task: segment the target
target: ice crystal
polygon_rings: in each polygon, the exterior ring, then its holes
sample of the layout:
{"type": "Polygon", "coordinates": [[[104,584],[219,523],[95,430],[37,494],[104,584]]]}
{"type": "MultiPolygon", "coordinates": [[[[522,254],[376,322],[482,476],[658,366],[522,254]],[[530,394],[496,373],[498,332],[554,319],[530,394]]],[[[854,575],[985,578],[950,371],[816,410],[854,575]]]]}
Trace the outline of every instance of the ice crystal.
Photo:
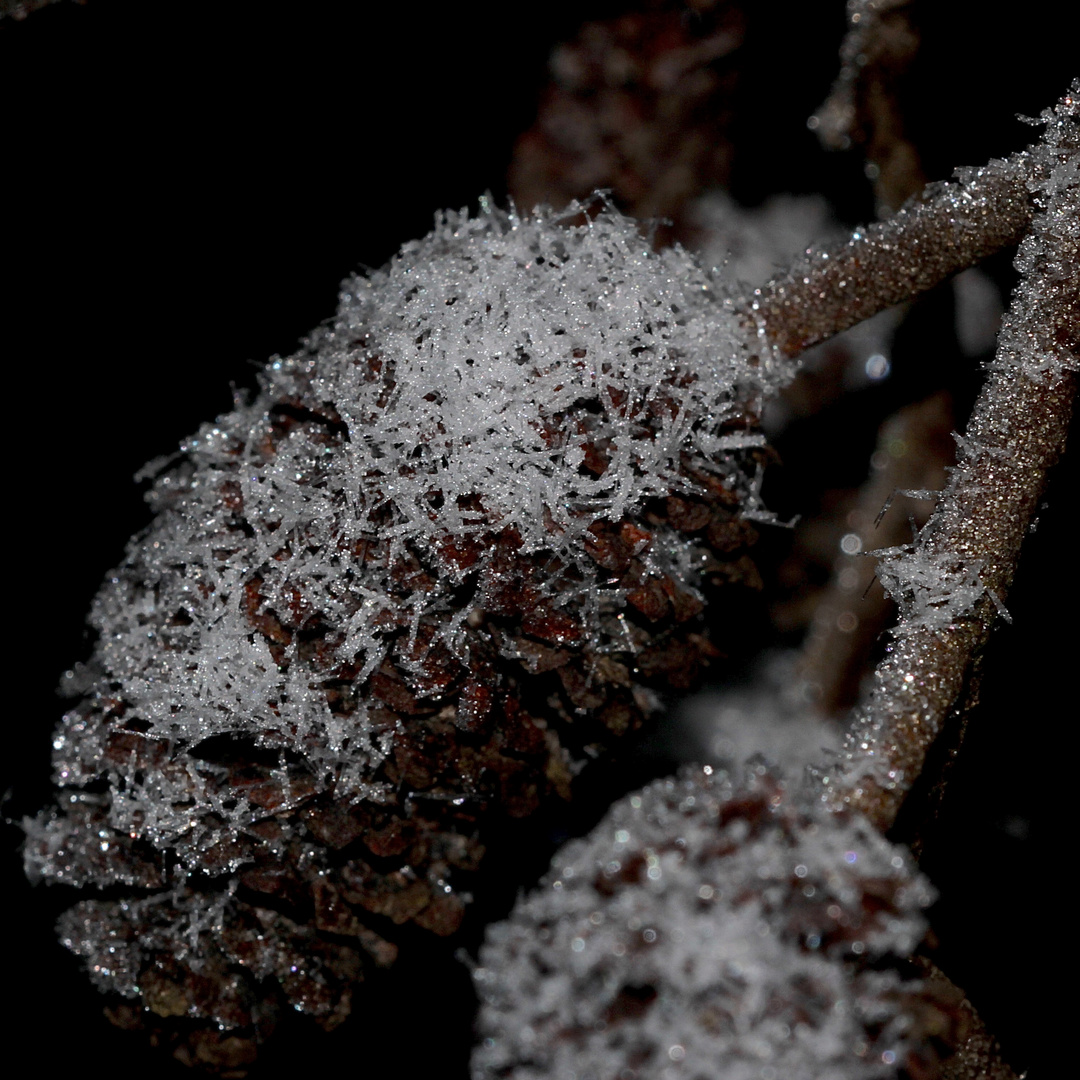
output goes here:
{"type": "Polygon", "coordinates": [[[347,282],[337,321],[317,343],[320,364],[309,374],[307,357],[275,373],[273,383],[289,392],[298,377],[334,407],[348,430],[356,463],[350,473],[350,502],[359,520],[386,502],[393,506],[392,530],[404,540],[512,527],[521,534],[524,551],[568,547],[596,518],[619,519],[652,496],[685,487],[680,463],[684,454],[709,467],[716,454],[745,444],[736,434],[718,435],[724,423],[741,418],[746,401],[761,394],[764,382],[743,363],[740,333],[714,280],[680,247],[656,252],[629,221],[610,211],[581,226],[568,223],[581,209],[574,205],[563,223],[545,211],[526,219],[513,214],[444,214],[429,237],[406,246],[385,272],[347,282]],[[598,475],[584,467],[586,443],[602,447],[606,465],[598,475]]]}
{"type": "Polygon", "coordinates": [[[987,591],[981,579],[982,565],[978,563],[964,564],[952,553],[932,553],[922,550],[917,544],[877,550],[869,553],[880,558],[877,576],[887,594],[898,603],[901,618],[894,632],[900,635],[912,634],[924,629],[936,632],[946,629],[970,614],[987,591]]]}
{"type": "Polygon", "coordinates": [[[891,1074],[905,1059],[916,1020],[904,1008],[921,993],[920,984],[904,979],[888,960],[908,955],[926,930],[922,912],[932,892],[906,855],[858,817],[811,810],[760,764],[743,781],[722,770],[698,768],[652,785],[618,802],[591,834],[559,851],[538,891],[521,901],[508,921],[490,927],[474,976],[482,1003],[473,1077],[545,1078],[570,1075],[595,1080],[631,1075],[743,1080],[772,1076],[876,1077],[891,1074]]]}

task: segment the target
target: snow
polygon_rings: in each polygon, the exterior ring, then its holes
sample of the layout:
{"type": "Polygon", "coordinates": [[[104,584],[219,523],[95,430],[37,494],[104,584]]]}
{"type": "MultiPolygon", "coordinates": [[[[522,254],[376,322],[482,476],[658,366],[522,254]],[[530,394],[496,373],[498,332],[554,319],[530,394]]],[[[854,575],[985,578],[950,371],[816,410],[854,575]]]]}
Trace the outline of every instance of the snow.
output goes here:
{"type": "Polygon", "coordinates": [[[903,636],[926,630],[937,632],[947,629],[972,613],[987,591],[980,577],[983,568],[980,562],[964,563],[952,553],[933,553],[923,550],[916,541],[914,545],[874,550],[867,553],[880,558],[877,576],[887,594],[897,602],[900,610],[900,619],[893,633],[903,636]]]}

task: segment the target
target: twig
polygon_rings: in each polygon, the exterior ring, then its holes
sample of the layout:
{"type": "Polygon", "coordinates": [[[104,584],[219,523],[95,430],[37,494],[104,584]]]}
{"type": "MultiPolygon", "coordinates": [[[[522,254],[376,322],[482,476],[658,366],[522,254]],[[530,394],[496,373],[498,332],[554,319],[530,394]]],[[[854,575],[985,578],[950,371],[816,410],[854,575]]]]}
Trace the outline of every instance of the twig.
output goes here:
{"type": "Polygon", "coordinates": [[[843,244],[817,250],[785,274],[764,285],[740,305],[748,320],[754,322],[762,339],[780,358],[793,359],[810,347],[887,308],[924,293],[956,273],[1005,248],[1017,245],[1030,227],[1033,211],[1027,185],[1034,157],[1030,151],[958,174],[958,182],[932,185],[924,191],[922,200],[909,205],[887,220],[858,230],[843,244]]]}
{"type": "Polygon", "coordinates": [[[967,708],[976,701],[981,653],[1013,577],[1021,545],[1039,504],[1049,470],[1064,450],[1076,387],[1077,329],[1080,324],[1080,139],[1075,121],[1080,103],[1080,83],[1075,83],[1054,114],[1043,114],[1049,126],[1045,141],[1030,152],[1033,192],[1039,205],[1032,232],[1021,248],[1016,263],[1025,275],[1006,318],[992,370],[960,444],[960,458],[935,511],[907,557],[910,588],[892,649],[876,671],[876,686],[856,718],[836,767],[822,778],[828,803],[858,807],[882,829],[890,828],[908,790],[919,775],[928,750],[953,709],[967,708]],[[923,578],[934,567],[943,571],[937,586],[951,577],[969,582],[977,574],[982,596],[972,604],[928,597],[923,578]]]}
{"type": "Polygon", "coordinates": [[[863,144],[868,178],[872,179],[880,213],[896,210],[926,183],[919,152],[909,135],[906,112],[901,101],[905,78],[919,49],[922,36],[914,20],[911,0],[849,0],[847,6],[849,27],[840,49],[841,69],[829,95],[808,123],[827,149],[844,150],[854,143],[863,144]]]}

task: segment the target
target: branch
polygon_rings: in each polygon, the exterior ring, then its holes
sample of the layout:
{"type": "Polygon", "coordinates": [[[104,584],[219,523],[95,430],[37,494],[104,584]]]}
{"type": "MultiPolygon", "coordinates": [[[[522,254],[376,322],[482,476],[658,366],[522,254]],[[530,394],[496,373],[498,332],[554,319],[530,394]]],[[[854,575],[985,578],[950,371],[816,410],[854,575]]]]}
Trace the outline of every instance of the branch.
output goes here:
{"type": "Polygon", "coordinates": [[[1030,184],[1038,208],[1031,234],[1020,248],[1016,264],[1024,275],[1000,334],[997,354],[960,446],[959,461],[933,515],[908,552],[890,551],[886,566],[902,608],[894,644],[876,672],[876,686],[856,718],[836,767],[823,778],[827,803],[857,807],[883,829],[890,827],[948,714],[977,700],[977,691],[962,696],[968,679],[977,687],[981,655],[1013,577],[1020,550],[1044,490],[1048,471],[1064,451],[1076,386],[1078,326],[1080,322],[1080,141],[1076,124],[1080,85],[1076,82],[1055,112],[1043,114],[1049,128],[1044,142],[1025,155],[1032,163],[1030,184]]]}
{"type": "Polygon", "coordinates": [[[874,468],[850,511],[844,503],[846,527],[859,539],[858,553],[838,556],[831,583],[818,600],[807,636],[802,646],[798,669],[811,688],[816,707],[827,715],[846,718],[856,701],[874,643],[894,619],[894,606],[880,588],[874,590],[875,563],[864,556],[869,546],[901,545],[912,533],[908,515],[895,512],[882,522],[879,510],[897,496],[921,525],[926,521],[933,506],[925,501],[904,499],[907,493],[941,489],[957,450],[949,434],[953,430],[954,418],[948,395],[941,392],[906,407],[886,420],[879,430],[874,468]]]}
{"type": "Polygon", "coordinates": [[[901,99],[910,69],[920,49],[921,35],[911,0],[848,0],[848,29],[840,48],[841,68],[828,97],[808,123],[826,149],[843,150],[855,143],[863,145],[868,177],[872,179],[880,212],[895,210],[926,184],[919,153],[908,132],[909,125],[901,99]]]}
{"type": "Polygon", "coordinates": [[[930,185],[918,202],[912,203],[887,220],[858,230],[841,245],[819,249],[737,305],[775,356],[792,360],[805,350],[886,309],[928,291],[956,273],[1005,248],[1016,246],[1030,227],[1033,213],[1027,183],[1032,171],[1032,151],[958,173],[958,182],[930,185]]]}

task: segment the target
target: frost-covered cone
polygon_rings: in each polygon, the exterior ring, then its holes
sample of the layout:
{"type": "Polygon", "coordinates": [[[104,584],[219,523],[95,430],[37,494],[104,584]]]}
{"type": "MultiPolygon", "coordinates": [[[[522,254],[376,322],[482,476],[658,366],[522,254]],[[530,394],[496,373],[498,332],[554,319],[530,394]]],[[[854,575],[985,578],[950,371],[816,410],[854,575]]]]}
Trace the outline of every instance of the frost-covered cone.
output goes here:
{"type": "Polygon", "coordinates": [[[934,1039],[951,1035],[951,1006],[907,972],[904,961],[925,935],[924,909],[933,895],[906,853],[886,841],[858,816],[823,812],[787,789],[778,776],[758,764],[742,780],[721,769],[694,767],[620,800],[590,835],[560,850],[539,889],[518,904],[508,921],[490,926],[474,977],[482,1001],[473,1071],[476,1080],[575,1077],[579,1080],[825,1078],[842,1080],[893,1075],[906,1066],[919,1077],[936,1059],[934,1039]]]}
{"type": "Polygon", "coordinates": [[[178,457],[148,467],[156,516],[97,596],[90,620],[100,636],[91,660],[66,680],[79,700],[54,737],[58,804],[27,824],[26,862],[32,876],[79,886],[133,888],[130,900],[86,899],[65,916],[60,932],[103,989],[126,996],[154,1022],[205,1022],[195,1056],[227,1066],[287,1003],[332,1026],[348,1012],[350,984],[395,957],[397,927],[408,922],[445,936],[460,925],[469,878],[481,859],[485,821],[530,814],[548,794],[564,795],[582,758],[638,725],[664,685],[685,685],[713,652],[698,619],[709,583],[754,578],[744,550],[756,514],[754,446],[747,417],[775,382],[766,363],[747,364],[739,329],[712,280],[679,248],[655,254],[629,221],[606,211],[584,226],[486,211],[477,218],[448,214],[382,271],[346,282],[338,315],[296,355],[266,368],[258,392],[189,440],[178,457]]]}

